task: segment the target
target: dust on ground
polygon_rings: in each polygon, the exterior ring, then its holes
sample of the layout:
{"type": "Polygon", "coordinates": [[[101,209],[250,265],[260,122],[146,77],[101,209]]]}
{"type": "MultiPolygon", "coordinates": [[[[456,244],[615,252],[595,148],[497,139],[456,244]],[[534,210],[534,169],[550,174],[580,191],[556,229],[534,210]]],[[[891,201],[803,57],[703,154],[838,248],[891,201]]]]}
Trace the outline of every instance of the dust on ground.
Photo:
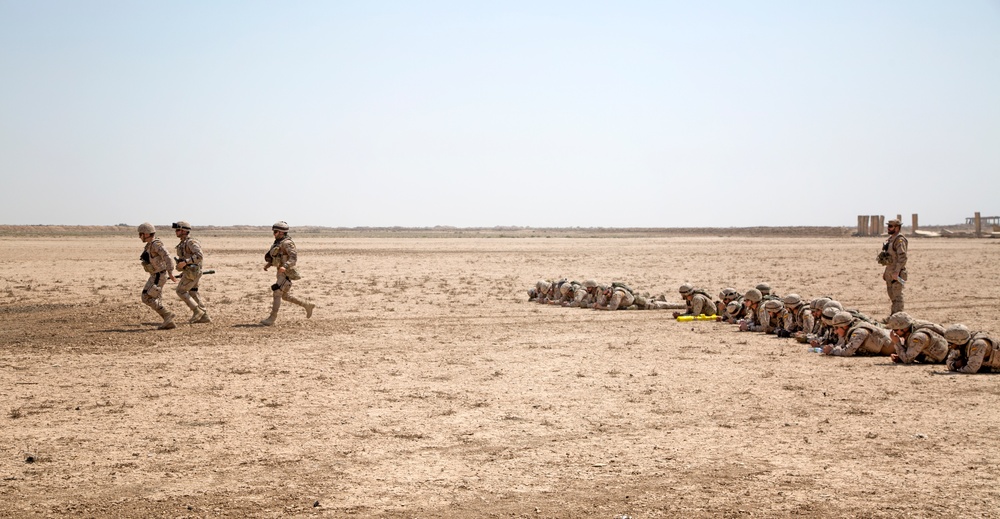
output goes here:
{"type": "MultiPolygon", "coordinates": [[[[285,303],[275,327],[255,326],[268,313],[273,272],[261,270],[269,233],[219,231],[198,235],[215,275],[203,277],[202,293],[214,322],[156,331],[157,316],[138,300],[146,276],[137,263],[143,245],[132,234],[52,232],[0,239],[0,516],[232,517],[341,516],[414,517],[831,517],[996,516],[1000,500],[997,399],[1000,377],[939,375],[943,366],[898,366],[881,357],[833,358],[808,353],[804,345],[715,323],[676,323],[666,311],[601,312],[528,304],[526,290],[541,278],[618,280],[677,301],[676,288],[687,281],[715,292],[728,285],[741,291],[766,280],[781,294],[829,295],[878,318],[889,308],[876,257],[880,238],[711,236],[677,237],[555,234],[530,237],[344,236],[294,233],[304,277],[293,290],[319,306],[309,321],[300,308],[285,303]]],[[[992,240],[911,240],[906,309],[916,317],[998,332],[1000,246],[992,240]]],[[[189,315],[168,284],[165,301],[180,317],[189,315]]]]}

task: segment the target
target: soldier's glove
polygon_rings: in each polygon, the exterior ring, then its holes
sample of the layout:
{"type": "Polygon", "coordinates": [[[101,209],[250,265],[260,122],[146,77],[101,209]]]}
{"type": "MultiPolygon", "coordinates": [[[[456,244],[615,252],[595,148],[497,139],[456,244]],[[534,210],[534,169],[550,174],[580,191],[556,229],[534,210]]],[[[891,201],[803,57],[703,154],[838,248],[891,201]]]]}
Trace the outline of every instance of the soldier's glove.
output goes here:
{"type": "Polygon", "coordinates": [[[787,338],[791,336],[791,332],[788,331],[784,329],[779,329],[775,332],[777,336],[783,338],[787,338]]]}

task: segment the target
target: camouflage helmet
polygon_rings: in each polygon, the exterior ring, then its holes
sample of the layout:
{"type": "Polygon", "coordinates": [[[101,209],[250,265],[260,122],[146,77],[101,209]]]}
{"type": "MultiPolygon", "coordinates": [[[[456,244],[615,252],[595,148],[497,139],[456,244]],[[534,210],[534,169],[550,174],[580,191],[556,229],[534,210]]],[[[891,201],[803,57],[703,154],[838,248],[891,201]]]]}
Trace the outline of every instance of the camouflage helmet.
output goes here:
{"type": "Polygon", "coordinates": [[[536,288],[538,292],[543,294],[548,292],[552,283],[543,280],[539,280],[536,284],[536,288]]]}
{"type": "Polygon", "coordinates": [[[844,309],[842,304],[838,301],[832,299],[826,303],[823,307],[824,311],[827,308],[835,308],[838,310],[842,310],[844,309]]]}
{"type": "Polygon", "coordinates": [[[572,283],[567,282],[562,284],[559,288],[560,294],[564,296],[568,296],[572,293],[574,288],[572,283]]]}
{"type": "Polygon", "coordinates": [[[833,316],[832,322],[833,326],[848,326],[854,321],[854,316],[848,312],[844,311],[840,311],[833,316]]]}
{"type": "Polygon", "coordinates": [[[792,293],[783,297],[782,301],[784,305],[790,307],[794,307],[802,303],[801,298],[798,294],[792,293]]]}
{"type": "Polygon", "coordinates": [[[832,300],[823,296],[819,298],[813,299],[810,303],[810,309],[815,310],[821,311],[826,303],[832,300]]]}
{"type": "Polygon", "coordinates": [[[680,286],[679,289],[680,294],[685,295],[689,294],[693,292],[694,292],[694,288],[691,284],[685,283],[680,286]]]}
{"type": "Polygon", "coordinates": [[[286,221],[276,221],[272,226],[272,231],[277,231],[288,232],[290,228],[286,221]]]}
{"type": "Polygon", "coordinates": [[[720,299],[734,299],[738,297],[738,292],[734,288],[729,287],[723,288],[719,295],[720,299]]]}
{"type": "Polygon", "coordinates": [[[904,330],[911,327],[913,322],[912,318],[905,312],[896,312],[888,317],[885,323],[887,328],[894,330],[904,330]]]}
{"type": "Polygon", "coordinates": [[[762,295],[766,295],[770,294],[771,288],[771,286],[767,283],[759,283],[755,288],[760,291],[762,295]]]}
{"type": "Polygon", "coordinates": [[[782,302],[777,300],[769,300],[764,303],[764,309],[769,312],[776,312],[782,310],[783,306],[782,302]]]}
{"type": "Polygon", "coordinates": [[[944,334],[945,339],[950,343],[955,344],[963,344],[969,341],[971,337],[971,332],[964,324],[954,324],[945,329],[944,334]]]}
{"type": "Polygon", "coordinates": [[[598,285],[596,281],[591,279],[583,281],[583,286],[588,289],[592,288],[596,288],[598,285]]]}
{"type": "Polygon", "coordinates": [[[172,224],[172,228],[175,229],[181,229],[189,231],[191,230],[191,225],[189,222],[185,221],[179,221],[172,224]]]}
{"type": "Polygon", "coordinates": [[[156,231],[155,227],[149,222],[144,222],[138,226],[138,233],[143,234],[154,234],[156,231]]]}
{"type": "Polygon", "coordinates": [[[734,300],[729,303],[726,307],[726,312],[731,315],[737,314],[742,306],[740,302],[734,300]]]}
{"type": "Polygon", "coordinates": [[[822,311],[822,318],[825,320],[832,320],[836,314],[843,310],[834,306],[826,306],[822,311]]]}
{"type": "Polygon", "coordinates": [[[886,225],[889,226],[901,226],[901,221],[897,219],[891,219],[886,221],[886,225]]]}
{"type": "Polygon", "coordinates": [[[744,295],[744,299],[753,302],[760,302],[763,296],[761,292],[758,289],[754,288],[747,291],[744,295]]]}

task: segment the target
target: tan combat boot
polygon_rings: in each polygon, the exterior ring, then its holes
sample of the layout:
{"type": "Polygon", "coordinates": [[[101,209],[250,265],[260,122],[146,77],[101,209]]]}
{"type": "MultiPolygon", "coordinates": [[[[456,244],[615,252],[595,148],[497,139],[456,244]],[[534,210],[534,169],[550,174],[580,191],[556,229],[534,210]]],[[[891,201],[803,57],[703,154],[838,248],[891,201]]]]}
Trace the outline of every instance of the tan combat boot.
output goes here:
{"type": "Polygon", "coordinates": [[[205,313],[198,303],[196,302],[191,294],[184,293],[179,296],[185,304],[194,312],[188,322],[192,324],[197,322],[204,317],[205,313]]]}
{"type": "Polygon", "coordinates": [[[173,320],[174,318],[174,314],[162,307],[156,311],[163,319],[163,323],[157,327],[161,330],[173,329],[177,327],[173,320]]]}
{"type": "Polygon", "coordinates": [[[277,316],[281,303],[281,295],[274,295],[272,305],[272,309],[270,315],[265,319],[260,322],[261,325],[268,326],[272,326],[276,320],[277,316]]]}
{"type": "Polygon", "coordinates": [[[211,318],[208,316],[207,311],[203,303],[201,302],[200,297],[197,291],[192,290],[190,294],[192,298],[195,302],[203,314],[199,319],[192,322],[199,323],[211,323],[211,318]]]}
{"type": "Polygon", "coordinates": [[[293,296],[289,295],[284,298],[292,303],[302,307],[305,309],[307,319],[310,318],[315,307],[315,304],[300,300],[293,296]]]}

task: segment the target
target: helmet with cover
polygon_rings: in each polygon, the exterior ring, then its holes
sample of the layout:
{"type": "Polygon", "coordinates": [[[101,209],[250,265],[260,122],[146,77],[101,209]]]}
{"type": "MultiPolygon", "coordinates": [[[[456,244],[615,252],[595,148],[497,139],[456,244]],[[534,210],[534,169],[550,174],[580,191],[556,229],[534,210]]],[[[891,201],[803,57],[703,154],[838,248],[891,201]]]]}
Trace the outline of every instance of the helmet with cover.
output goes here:
{"type": "Polygon", "coordinates": [[[945,329],[944,336],[947,341],[952,344],[963,344],[969,341],[971,337],[971,332],[964,324],[954,324],[945,329]]]}

